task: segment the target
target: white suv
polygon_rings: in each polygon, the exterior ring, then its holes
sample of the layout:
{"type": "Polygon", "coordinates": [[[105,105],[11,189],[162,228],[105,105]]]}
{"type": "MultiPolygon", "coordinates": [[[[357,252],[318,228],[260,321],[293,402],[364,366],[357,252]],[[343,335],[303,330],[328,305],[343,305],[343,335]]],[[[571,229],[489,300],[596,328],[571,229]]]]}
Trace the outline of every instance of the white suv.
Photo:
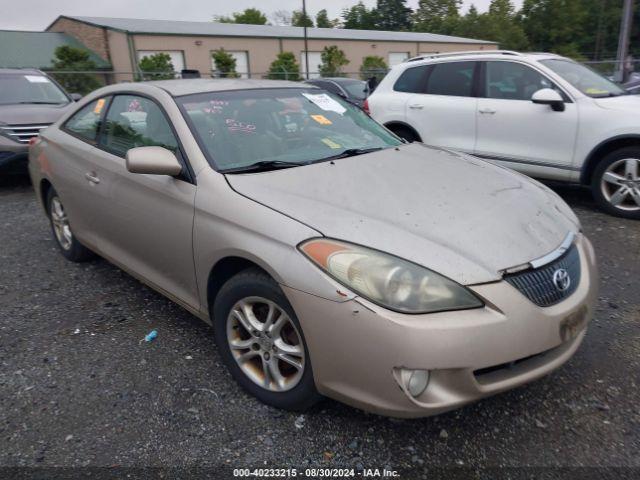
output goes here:
{"type": "Polygon", "coordinates": [[[478,156],[535,177],[574,182],[590,185],[596,201],[606,212],[629,218],[640,219],[640,97],[627,95],[624,90],[588,68],[569,59],[551,54],[524,54],[507,51],[447,53],[414,58],[393,68],[369,98],[365,107],[375,119],[405,139],[458,150],[478,156]]]}

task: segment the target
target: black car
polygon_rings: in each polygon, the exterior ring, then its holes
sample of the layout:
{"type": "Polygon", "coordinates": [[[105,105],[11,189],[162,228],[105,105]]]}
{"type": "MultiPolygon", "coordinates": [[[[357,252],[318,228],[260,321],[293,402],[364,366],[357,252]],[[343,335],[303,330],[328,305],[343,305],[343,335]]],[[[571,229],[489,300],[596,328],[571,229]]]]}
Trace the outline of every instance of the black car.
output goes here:
{"type": "Polygon", "coordinates": [[[369,93],[369,88],[366,81],[341,77],[322,77],[324,78],[311,79],[304,82],[317,86],[335,94],[356,105],[362,107],[365,100],[369,93]]]}

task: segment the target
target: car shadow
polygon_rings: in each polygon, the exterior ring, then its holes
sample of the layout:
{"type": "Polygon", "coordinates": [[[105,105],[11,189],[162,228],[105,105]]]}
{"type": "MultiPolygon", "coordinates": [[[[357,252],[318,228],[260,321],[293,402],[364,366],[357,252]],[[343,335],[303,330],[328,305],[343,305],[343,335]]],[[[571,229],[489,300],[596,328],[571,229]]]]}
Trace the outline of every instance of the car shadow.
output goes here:
{"type": "Polygon", "coordinates": [[[0,193],[7,193],[14,190],[23,190],[31,188],[31,180],[28,174],[23,172],[17,173],[7,171],[0,169],[0,193]]]}

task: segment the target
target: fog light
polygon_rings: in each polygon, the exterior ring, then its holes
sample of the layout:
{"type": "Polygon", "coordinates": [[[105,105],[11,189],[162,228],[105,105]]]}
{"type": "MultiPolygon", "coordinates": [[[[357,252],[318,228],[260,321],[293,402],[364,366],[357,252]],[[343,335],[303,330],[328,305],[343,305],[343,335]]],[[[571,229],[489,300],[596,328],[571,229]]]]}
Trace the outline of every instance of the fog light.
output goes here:
{"type": "Polygon", "coordinates": [[[407,371],[410,372],[409,378],[406,384],[409,392],[414,398],[420,396],[424,392],[428,385],[430,376],[429,371],[423,370],[415,370],[411,371],[407,371]]]}

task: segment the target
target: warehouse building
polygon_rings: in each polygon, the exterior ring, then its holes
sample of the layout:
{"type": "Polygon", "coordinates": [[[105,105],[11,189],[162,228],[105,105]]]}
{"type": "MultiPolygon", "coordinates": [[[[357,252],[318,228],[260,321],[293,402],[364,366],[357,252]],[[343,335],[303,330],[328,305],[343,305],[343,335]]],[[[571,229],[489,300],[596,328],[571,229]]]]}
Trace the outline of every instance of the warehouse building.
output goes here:
{"type": "MultiPolygon", "coordinates": [[[[114,81],[130,80],[137,69],[138,62],[142,57],[161,52],[169,53],[176,72],[186,69],[198,70],[203,75],[210,75],[215,69],[211,54],[222,47],[236,58],[236,71],[244,77],[261,77],[265,75],[271,63],[280,52],[293,52],[299,61],[302,72],[305,72],[303,28],[298,27],[155,20],[67,16],[60,16],[47,28],[47,32],[61,32],[73,37],[100,56],[104,61],[112,65],[116,73],[114,81]]],[[[374,55],[381,57],[391,66],[400,63],[410,57],[423,54],[470,50],[484,50],[495,49],[499,46],[494,42],[426,33],[314,28],[308,28],[308,52],[310,77],[317,76],[320,54],[325,46],[335,45],[344,51],[349,62],[344,71],[357,73],[364,57],[374,55]]]]}

